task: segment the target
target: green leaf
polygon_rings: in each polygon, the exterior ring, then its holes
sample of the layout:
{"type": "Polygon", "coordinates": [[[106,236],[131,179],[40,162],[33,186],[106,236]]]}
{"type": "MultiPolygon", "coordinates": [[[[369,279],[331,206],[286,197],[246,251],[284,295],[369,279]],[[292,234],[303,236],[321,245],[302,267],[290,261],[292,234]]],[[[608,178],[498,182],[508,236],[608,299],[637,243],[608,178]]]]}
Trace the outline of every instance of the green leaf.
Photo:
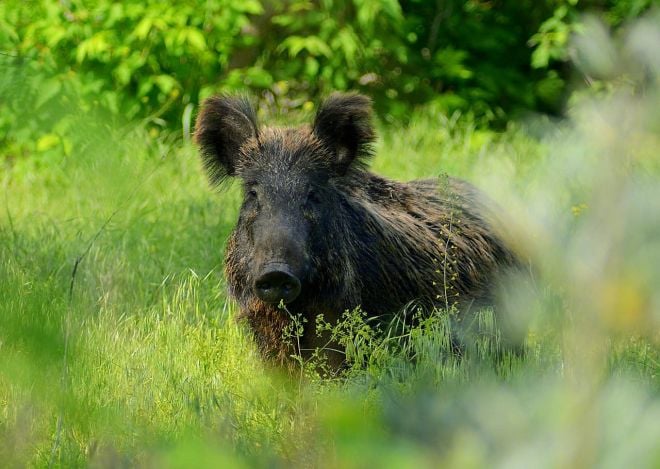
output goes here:
{"type": "Polygon", "coordinates": [[[271,74],[265,70],[260,67],[252,67],[247,70],[245,78],[244,83],[248,85],[254,86],[258,88],[267,88],[271,86],[274,80],[271,74]]]}
{"type": "Polygon", "coordinates": [[[142,97],[146,95],[150,92],[154,85],[155,81],[151,78],[144,80],[140,82],[137,95],[138,97],[142,97]]]}
{"type": "Polygon", "coordinates": [[[254,15],[259,15],[263,13],[264,9],[261,2],[257,0],[245,0],[241,2],[237,2],[232,6],[238,11],[254,15]]]}
{"type": "Polygon", "coordinates": [[[206,41],[203,35],[199,30],[192,28],[188,28],[186,32],[186,39],[189,44],[194,48],[198,50],[203,51],[207,49],[206,41]]]}
{"type": "Polygon", "coordinates": [[[37,140],[36,148],[38,152],[44,152],[53,148],[57,146],[60,142],[60,138],[58,135],[51,133],[44,135],[37,140]]]}
{"type": "Polygon", "coordinates": [[[76,59],[80,64],[87,58],[98,58],[111,49],[110,40],[112,39],[110,31],[103,31],[93,35],[89,39],[82,41],[78,47],[76,54],[76,59]]]}
{"type": "Polygon", "coordinates": [[[129,83],[132,75],[132,70],[125,61],[119,64],[114,70],[114,74],[118,82],[122,87],[129,83]]]}
{"type": "Polygon", "coordinates": [[[531,63],[532,67],[538,69],[547,67],[549,63],[550,54],[547,45],[543,44],[534,50],[533,54],[532,52],[531,63]]]}
{"type": "Polygon", "coordinates": [[[165,94],[169,94],[175,87],[179,88],[180,86],[177,80],[171,76],[165,74],[161,74],[154,77],[154,81],[157,87],[165,94]]]}
{"type": "Polygon", "coordinates": [[[328,58],[332,56],[332,52],[330,48],[323,40],[316,36],[310,36],[306,37],[298,36],[291,36],[284,40],[278,49],[288,51],[290,57],[295,57],[305,49],[311,56],[324,56],[328,58]]]}
{"type": "Polygon", "coordinates": [[[133,35],[140,40],[144,40],[147,36],[152,28],[153,22],[152,18],[146,17],[141,20],[133,31],[133,35]]]}

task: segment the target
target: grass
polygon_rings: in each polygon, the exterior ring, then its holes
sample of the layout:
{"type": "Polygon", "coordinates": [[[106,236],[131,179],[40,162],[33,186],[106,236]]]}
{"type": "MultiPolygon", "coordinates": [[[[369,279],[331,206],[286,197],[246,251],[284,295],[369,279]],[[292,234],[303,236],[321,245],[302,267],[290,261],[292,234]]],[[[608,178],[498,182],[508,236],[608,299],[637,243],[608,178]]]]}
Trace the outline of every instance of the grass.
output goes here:
{"type": "Polygon", "coordinates": [[[357,315],[345,335],[357,363],[340,379],[321,380],[308,371],[302,380],[283,375],[262,362],[247,331],[235,323],[236,306],[226,298],[222,264],[224,243],[236,219],[240,199],[235,186],[213,194],[206,185],[194,149],[176,139],[151,135],[142,125],[106,126],[93,114],[70,117],[83,130],[66,157],[52,160],[48,153],[4,165],[0,217],[0,459],[10,466],[215,466],[429,467],[556,466],[657,467],[660,463],[660,298],[655,290],[660,274],[658,163],[657,112],[650,102],[627,96],[623,104],[615,99],[581,107],[582,113],[536,140],[521,125],[501,134],[475,129],[466,119],[448,119],[430,110],[415,115],[407,127],[381,126],[374,171],[403,180],[447,173],[475,181],[503,205],[527,235],[522,246],[534,258],[538,281],[534,288],[512,285],[514,310],[531,323],[524,355],[499,355],[488,335],[476,340],[461,359],[451,353],[444,317],[434,317],[406,332],[407,341],[383,338],[357,315]],[[618,118],[623,108],[630,119],[622,124],[618,118]]]}

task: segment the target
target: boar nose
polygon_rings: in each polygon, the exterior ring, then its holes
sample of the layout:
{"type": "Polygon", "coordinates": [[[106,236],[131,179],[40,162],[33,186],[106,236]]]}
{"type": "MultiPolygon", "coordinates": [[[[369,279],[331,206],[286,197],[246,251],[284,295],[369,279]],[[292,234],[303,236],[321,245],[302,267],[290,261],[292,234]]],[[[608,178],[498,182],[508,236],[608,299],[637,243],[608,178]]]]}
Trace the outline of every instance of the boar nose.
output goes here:
{"type": "Polygon", "coordinates": [[[254,284],[254,289],[257,296],[263,301],[272,304],[278,304],[281,299],[285,303],[289,303],[293,301],[299,296],[301,289],[301,285],[299,279],[294,275],[290,271],[285,265],[278,265],[272,266],[263,272],[257,279],[254,284]]]}

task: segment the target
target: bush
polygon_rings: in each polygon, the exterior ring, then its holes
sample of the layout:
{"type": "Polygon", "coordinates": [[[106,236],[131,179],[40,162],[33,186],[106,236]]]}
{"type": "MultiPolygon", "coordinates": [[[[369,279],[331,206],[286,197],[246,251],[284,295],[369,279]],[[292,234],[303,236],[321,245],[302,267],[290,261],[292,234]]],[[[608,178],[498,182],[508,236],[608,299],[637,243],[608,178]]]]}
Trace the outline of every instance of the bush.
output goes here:
{"type": "Polygon", "coordinates": [[[407,120],[415,105],[432,102],[434,108],[450,116],[455,111],[472,114],[479,123],[502,124],[523,109],[555,113],[561,110],[569,76],[566,65],[569,35],[579,27],[578,12],[600,8],[609,24],[615,27],[627,18],[637,16],[649,8],[652,0],[595,0],[579,3],[575,0],[511,1],[450,0],[434,2],[422,0],[294,0],[270,2],[259,0],[209,0],[197,6],[183,0],[163,3],[155,0],[122,2],[74,0],[63,2],[6,0],[0,4],[0,66],[4,72],[0,79],[0,148],[11,157],[41,153],[56,146],[66,149],[61,112],[77,113],[76,106],[104,108],[113,119],[145,119],[151,128],[190,131],[195,106],[212,93],[246,91],[259,96],[262,105],[284,113],[291,109],[309,111],[314,99],[333,90],[355,89],[374,97],[376,109],[385,120],[407,120]],[[42,107],[60,101],[56,115],[45,115],[42,107]],[[28,95],[21,84],[30,79],[38,94],[28,95]],[[22,118],[29,108],[31,120],[22,118]],[[44,135],[38,128],[50,130],[44,135]]]}

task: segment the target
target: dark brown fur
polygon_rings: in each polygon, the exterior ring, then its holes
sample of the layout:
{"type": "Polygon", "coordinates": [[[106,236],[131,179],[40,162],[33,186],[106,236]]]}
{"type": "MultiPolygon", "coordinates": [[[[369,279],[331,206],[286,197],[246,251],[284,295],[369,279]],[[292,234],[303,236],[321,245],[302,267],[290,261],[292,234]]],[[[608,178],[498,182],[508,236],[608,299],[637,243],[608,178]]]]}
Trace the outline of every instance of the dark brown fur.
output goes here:
{"type": "MultiPolygon", "coordinates": [[[[198,118],[196,136],[212,181],[235,175],[243,179],[247,193],[238,223],[228,242],[225,269],[231,294],[239,303],[242,316],[250,326],[264,356],[283,363],[293,351],[281,337],[290,320],[287,313],[261,300],[254,294],[253,285],[263,262],[259,226],[292,233],[278,258],[293,257],[290,264],[304,266],[301,271],[302,291],[297,299],[287,306],[288,312],[308,319],[299,347],[304,351],[325,345],[326,337],[318,338],[314,332],[315,317],[320,313],[332,324],[345,311],[359,306],[371,316],[390,317],[412,302],[428,307],[434,305],[445,307],[456,304],[463,314],[482,306],[494,304],[494,291],[499,275],[517,265],[516,257],[503,241],[496,211],[483,195],[467,182],[451,178],[398,182],[370,173],[364,165],[374,136],[370,121],[370,102],[360,95],[333,95],[321,108],[313,125],[294,129],[258,128],[252,111],[245,101],[222,97],[208,100],[198,118]],[[313,205],[304,199],[311,186],[323,200],[313,205]],[[261,202],[250,201],[253,186],[263,190],[261,202]],[[267,205],[275,215],[262,213],[267,205]],[[261,217],[269,217],[266,224],[259,225],[261,217]]],[[[341,359],[336,356],[330,360],[337,366],[341,359]]]]}

